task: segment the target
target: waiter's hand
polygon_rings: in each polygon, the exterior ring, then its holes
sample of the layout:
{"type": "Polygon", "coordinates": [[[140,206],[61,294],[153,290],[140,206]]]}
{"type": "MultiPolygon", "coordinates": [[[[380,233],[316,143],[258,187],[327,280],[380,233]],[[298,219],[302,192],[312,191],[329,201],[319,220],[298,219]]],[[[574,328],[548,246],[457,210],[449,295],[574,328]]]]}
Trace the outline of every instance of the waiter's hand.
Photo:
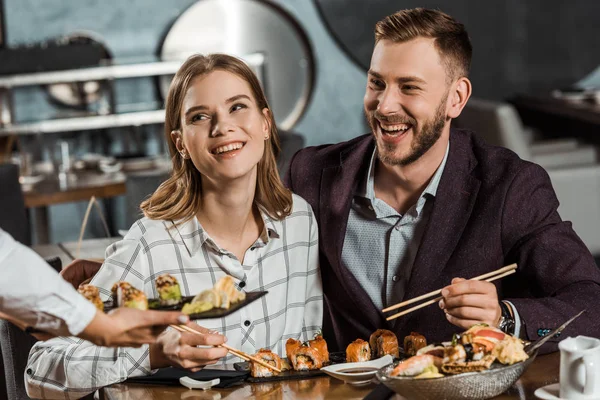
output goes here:
{"type": "Polygon", "coordinates": [[[469,329],[473,324],[485,323],[491,326],[496,327],[499,323],[502,312],[499,303],[496,286],[492,283],[483,281],[466,280],[462,278],[454,278],[449,286],[445,287],[442,291],[442,295],[443,299],[439,301],[439,307],[444,311],[449,322],[464,329],[469,329]]]}
{"type": "Polygon", "coordinates": [[[189,317],[179,312],[154,311],[150,310],[146,311],[121,307],[107,314],[98,311],[91,323],[78,336],[101,346],[114,347],[138,347],[144,344],[151,344],[155,342],[158,335],[168,326],[174,324],[185,324],[189,322],[189,317]]]}

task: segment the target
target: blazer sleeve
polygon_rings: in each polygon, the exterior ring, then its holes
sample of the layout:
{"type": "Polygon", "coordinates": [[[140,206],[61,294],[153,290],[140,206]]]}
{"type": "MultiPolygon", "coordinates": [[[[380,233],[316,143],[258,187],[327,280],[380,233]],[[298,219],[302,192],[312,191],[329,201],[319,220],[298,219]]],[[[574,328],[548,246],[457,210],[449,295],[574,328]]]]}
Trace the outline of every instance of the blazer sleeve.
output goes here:
{"type": "Polygon", "coordinates": [[[562,221],[557,210],[559,203],[548,175],[542,167],[534,164],[528,164],[517,173],[506,194],[502,216],[502,239],[506,259],[518,264],[519,279],[529,292],[527,296],[504,299],[514,304],[524,325],[520,333],[530,340],[535,340],[543,336],[582,310],[587,311],[569,326],[563,333],[561,338],[553,338],[554,343],[544,350],[549,351],[556,350],[556,343],[563,337],[581,334],[600,338],[600,307],[594,307],[600,297],[600,271],[588,249],[574,231],[570,222],[562,221]]]}

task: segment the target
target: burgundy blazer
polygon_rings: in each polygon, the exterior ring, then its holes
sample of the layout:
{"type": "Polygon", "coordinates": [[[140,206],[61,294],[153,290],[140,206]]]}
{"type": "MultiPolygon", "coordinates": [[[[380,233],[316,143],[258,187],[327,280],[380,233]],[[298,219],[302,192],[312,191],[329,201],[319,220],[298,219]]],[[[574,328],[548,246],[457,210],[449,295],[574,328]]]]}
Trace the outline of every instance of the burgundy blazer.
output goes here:
{"type": "MultiPolygon", "coordinates": [[[[513,263],[518,263],[517,273],[495,282],[500,298],[512,301],[525,325],[525,335],[530,340],[536,340],[583,309],[588,310],[564,331],[561,337],[544,346],[543,352],[555,351],[557,341],[567,336],[582,335],[600,337],[600,271],[590,253],[571,227],[571,223],[562,221],[557,211],[559,204],[547,173],[538,165],[522,160],[510,150],[487,145],[470,131],[451,129],[449,155],[439,185],[430,216],[408,283],[405,300],[447,286],[454,277],[471,278],[513,263]]],[[[317,217],[320,240],[320,263],[324,289],[324,310],[323,333],[332,351],[340,351],[357,338],[368,339],[371,333],[380,328],[390,329],[398,335],[400,341],[412,331],[424,334],[430,343],[448,340],[460,329],[449,323],[437,305],[428,306],[388,323],[355,278],[341,263],[342,248],[352,199],[358,182],[366,170],[375,144],[370,134],[339,144],[305,148],[292,158],[285,180],[289,188],[310,203],[317,217]]]]}

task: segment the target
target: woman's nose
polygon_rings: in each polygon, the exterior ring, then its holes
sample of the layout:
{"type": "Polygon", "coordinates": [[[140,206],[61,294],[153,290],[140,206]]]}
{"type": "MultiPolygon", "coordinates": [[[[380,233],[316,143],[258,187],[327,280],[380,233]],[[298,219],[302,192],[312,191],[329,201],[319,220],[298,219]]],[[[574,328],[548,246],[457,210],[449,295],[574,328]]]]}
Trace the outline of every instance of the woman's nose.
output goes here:
{"type": "Polygon", "coordinates": [[[235,126],[232,120],[228,116],[220,117],[220,116],[214,119],[214,123],[211,132],[211,136],[214,137],[226,135],[229,132],[234,132],[235,126]]]}

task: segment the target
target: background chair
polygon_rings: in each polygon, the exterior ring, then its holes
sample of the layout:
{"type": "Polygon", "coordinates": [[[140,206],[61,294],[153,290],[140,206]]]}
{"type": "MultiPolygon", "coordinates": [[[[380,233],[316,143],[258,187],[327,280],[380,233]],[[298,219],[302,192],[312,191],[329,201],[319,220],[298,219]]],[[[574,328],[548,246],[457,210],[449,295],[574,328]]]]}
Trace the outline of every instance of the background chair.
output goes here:
{"type": "Polygon", "coordinates": [[[303,136],[297,134],[290,131],[280,131],[279,134],[281,146],[281,152],[278,157],[277,162],[279,173],[282,178],[285,174],[289,166],[291,159],[295,153],[304,147],[305,140],[303,136]]]}
{"type": "Polygon", "coordinates": [[[545,168],[549,175],[560,204],[558,211],[563,220],[571,221],[576,232],[594,255],[600,254],[600,165],[597,161],[597,153],[594,147],[569,138],[556,140],[536,141],[532,132],[524,127],[516,109],[511,104],[475,99],[470,99],[455,124],[458,127],[472,130],[490,144],[506,147],[514,151],[523,159],[534,162],[545,168]]]}
{"type": "Polygon", "coordinates": [[[162,170],[156,171],[146,171],[134,173],[128,173],[126,179],[126,192],[125,197],[126,201],[125,212],[126,212],[125,219],[125,229],[129,229],[136,220],[142,217],[139,205],[140,206],[141,202],[153,193],[158,188],[161,183],[169,177],[169,173],[162,170]]]}
{"type": "Polygon", "coordinates": [[[14,239],[26,245],[31,245],[31,237],[28,218],[23,195],[19,181],[19,167],[15,164],[0,164],[0,199],[0,227],[4,230],[12,235],[14,239]]]}

